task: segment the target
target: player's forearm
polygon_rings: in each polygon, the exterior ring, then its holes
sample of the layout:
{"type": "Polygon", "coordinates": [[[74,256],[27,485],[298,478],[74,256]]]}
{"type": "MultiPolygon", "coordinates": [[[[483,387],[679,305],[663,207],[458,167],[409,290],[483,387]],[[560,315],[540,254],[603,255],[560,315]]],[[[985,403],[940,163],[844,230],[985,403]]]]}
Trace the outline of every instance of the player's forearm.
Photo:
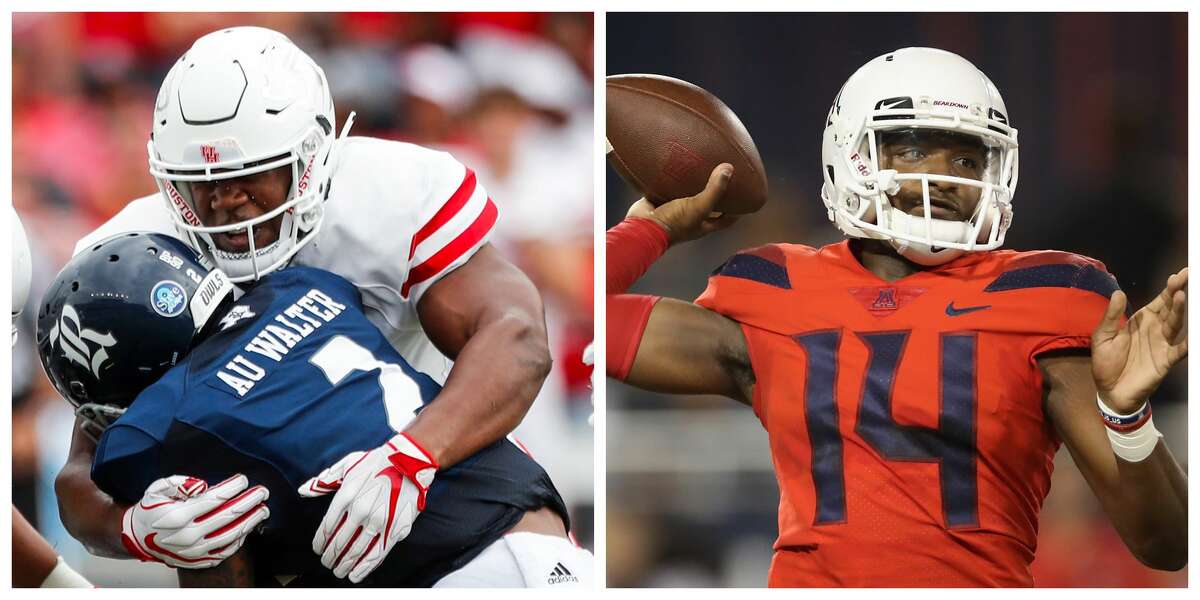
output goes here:
{"type": "Polygon", "coordinates": [[[21,588],[45,587],[50,588],[88,588],[92,587],[88,581],[62,561],[53,547],[34,528],[14,506],[12,512],[12,587],[21,588]]]}
{"type": "Polygon", "coordinates": [[[1141,460],[1129,461],[1117,455],[1104,432],[1102,426],[1098,427],[1085,402],[1085,410],[1076,421],[1065,429],[1060,428],[1076,463],[1093,489],[1113,524],[1132,554],[1146,566],[1164,570],[1177,570],[1187,564],[1187,517],[1186,476],[1165,444],[1159,439],[1152,453],[1141,460]],[[1086,426],[1087,435],[1080,435],[1080,425],[1086,426]]]}
{"type": "Polygon", "coordinates": [[[123,513],[129,507],[118,502],[98,488],[92,480],[90,471],[96,445],[81,429],[81,422],[77,419],[73,434],[68,459],[56,478],[55,487],[61,519],[68,532],[79,541],[94,555],[126,559],[131,557],[121,542],[121,524],[123,513]]]}
{"type": "Polygon", "coordinates": [[[626,327],[613,327],[613,320],[625,317],[634,318],[624,306],[619,312],[609,305],[609,332],[608,375],[645,390],[673,394],[715,394],[725,396],[747,404],[751,402],[755,377],[750,363],[746,340],[739,325],[726,317],[695,304],[668,298],[651,305],[646,317],[635,317],[644,323],[633,344],[628,341],[633,334],[626,327]],[[626,365],[628,370],[617,371],[626,365]]]}
{"type": "Polygon", "coordinates": [[[509,434],[522,421],[550,370],[552,363],[548,347],[544,321],[539,310],[536,315],[524,310],[515,310],[491,319],[472,336],[460,352],[443,389],[435,401],[428,405],[406,430],[444,469],[509,434]]]}
{"type": "Polygon", "coordinates": [[[607,335],[606,368],[608,376],[647,390],[667,393],[720,394],[748,404],[754,380],[743,335],[738,325],[729,319],[691,303],[654,296],[622,293],[668,248],[669,242],[665,229],[649,219],[631,218],[607,231],[606,285],[607,335]]]}
{"type": "Polygon", "coordinates": [[[90,465],[82,465],[68,461],[56,479],[55,486],[61,519],[68,532],[83,544],[90,553],[99,556],[125,559],[132,558],[121,542],[121,518],[128,506],[118,502],[98,488],[90,479],[90,465]]]}
{"type": "Polygon", "coordinates": [[[433,284],[418,303],[418,313],[425,332],[440,351],[456,361],[441,392],[405,430],[442,467],[450,466],[507,435],[520,423],[549,372],[551,365],[541,296],[526,275],[498,254],[490,245],[485,245],[465,264],[433,284]]]}
{"type": "Polygon", "coordinates": [[[12,565],[13,587],[30,588],[40,586],[57,564],[58,555],[54,550],[36,531],[13,506],[12,511],[12,528],[13,544],[12,565]]]}
{"type": "Polygon", "coordinates": [[[1113,413],[1105,400],[1100,397],[1097,402],[1103,417],[1106,448],[1112,474],[1100,495],[1109,497],[1106,507],[1129,550],[1144,564],[1157,569],[1176,570],[1187,564],[1187,518],[1186,477],[1154,425],[1147,398],[1135,403],[1143,408],[1130,414],[1113,413]]]}
{"type": "Polygon", "coordinates": [[[631,218],[606,231],[606,336],[608,341],[606,367],[608,376],[625,381],[634,363],[651,312],[659,297],[624,293],[668,248],[669,242],[665,229],[645,218],[631,218]]]}
{"type": "Polygon", "coordinates": [[[1081,438],[1072,439],[1069,428],[1064,438],[1078,467],[1087,480],[1126,546],[1137,559],[1148,567],[1163,570],[1178,570],[1187,564],[1187,548],[1186,477],[1165,445],[1160,443],[1149,457],[1136,463],[1126,461],[1115,456],[1100,433],[1095,442],[1080,443],[1081,438]]]}
{"type": "Polygon", "coordinates": [[[1118,481],[1108,492],[1111,497],[1106,504],[1115,525],[1129,549],[1144,564],[1152,568],[1175,571],[1187,565],[1187,477],[1164,442],[1160,441],[1151,455],[1140,462],[1129,462],[1116,457],[1118,481]]]}
{"type": "Polygon", "coordinates": [[[1186,477],[1164,443],[1157,439],[1154,451],[1143,459],[1133,462],[1118,457],[1097,407],[1090,356],[1077,351],[1064,351],[1039,357],[1038,361],[1047,387],[1046,410],[1079,469],[1096,495],[1128,548],[1142,563],[1154,568],[1172,570],[1186,565],[1186,477]]]}

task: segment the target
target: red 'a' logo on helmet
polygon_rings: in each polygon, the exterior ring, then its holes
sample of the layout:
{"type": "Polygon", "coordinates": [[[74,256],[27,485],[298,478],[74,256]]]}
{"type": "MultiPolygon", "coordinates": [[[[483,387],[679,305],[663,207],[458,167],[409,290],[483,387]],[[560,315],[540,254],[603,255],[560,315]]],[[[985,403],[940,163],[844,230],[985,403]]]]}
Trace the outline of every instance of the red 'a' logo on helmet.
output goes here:
{"type": "Polygon", "coordinates": [[[220,156],[217,150],[214,146],[206,145],[201,145],[201,153],[205,163],[214,163],[219,162],[220,156]]]}

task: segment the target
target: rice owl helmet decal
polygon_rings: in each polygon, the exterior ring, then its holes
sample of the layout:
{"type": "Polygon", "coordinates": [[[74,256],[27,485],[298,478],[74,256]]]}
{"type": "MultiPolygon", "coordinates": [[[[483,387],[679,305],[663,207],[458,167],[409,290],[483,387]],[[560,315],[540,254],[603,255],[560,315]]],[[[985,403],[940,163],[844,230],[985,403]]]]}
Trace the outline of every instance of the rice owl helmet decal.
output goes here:
{"type": "Polygon", "coordinates": [[[57,348],[65,358],[86,368],[99,380],[100,370],[108,360],[108,349],[116,343],[116,339],[109,333],[105,334],[83,327],[77,312],[71,305],[63,305],[60,318],[53,326],[49,334],[49,343],[52,349],[57,348]],[[93,352],[95,346],[99,347],[93,352]]]}
{"type": "MultiPolygon", "coordinates": [[[[80,323],[77,311],[70,304],[62,307],[60,319],[52,328],[45,344],[51,352],[58,350],[61,354],[61,359],[81,365],[83,371],[90,371],[95,380],[100,381],[102,371],[111,365],[108,350],[117,343],[115,337],[85,328],[80,323]]],[[[99,434],[124,413],[124,406],[84,402],[78,403],[70,396],[63,394],[76,408],[76,413],[91,427],[84,427],[83,432],[91,437],[94,442],[99,442],[99,434]]],[[[65,382],[67,389],[73,390],[77,397],[86,398],[88,393],[86,384],[77,379],[65,382]]],[[[39,353],[44,344],[39,343],[39,353]]],[[[52,377],[56,386],[60,383],[52,377]]]]}
{"type": "MultiPolygon", "coordinates": [[[[50,379],[60,394],[79,409],[76,413],[88,420],[101,413],[114,418],[146,387],[156,381],[190,350],[204,327],[225,302],[232,302],[235,287],[221,269],[211,270],[202,257],[180,240],[159,234],[130,233],[109,238],[76,255],[49,286],[38,310],[37,341],[40,359],[50,379]]],[[[98,423],[101,429],[108,423],[98,423]]]]}
{"type": "Polygon", "coordinates": [[[877,57],[855,72],[841,89],[828,114],[822,146],[823,199],[831,219],[847,236],[888,240],[904,257],[924,265],[943,264],[967,251],[990,250],[1000,247],[1012,218],[1011,202],[1017,182],[1017,131],[1009,125],[1007,110],[997,88],[983,73],[959,55],[931,48],[906,48],[877,57]],[[901,132],[933,133],[949,139],[967,140],[981,147],[983,162],[978,179],[946,173],[904,172],[880,166],[881,138],[901,132]],[[930,188],[941,185],[958,186],[980,196],[975,209],[961,220],[935,218],[930,188]],[[915,182],[921,189],[923,214],[911,214],[893,205],[892,199],[906,182],[915,182]]]}
{"type": "Polygon", "coordinates": [[[151,293],[151,299],[152,305],[156,312],[165,317],[176,317],[183,313],[187,300],[187,294],[181,286],[171,281],[161,281],[155,285],[151,293]]]}

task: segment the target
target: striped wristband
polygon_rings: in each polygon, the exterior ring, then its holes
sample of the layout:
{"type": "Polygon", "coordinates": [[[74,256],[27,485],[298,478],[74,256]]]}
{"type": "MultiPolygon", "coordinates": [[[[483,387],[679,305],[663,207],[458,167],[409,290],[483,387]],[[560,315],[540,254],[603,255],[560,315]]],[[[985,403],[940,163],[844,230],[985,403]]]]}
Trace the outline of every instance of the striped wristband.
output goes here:
{"type": "Polygon", "coordinates": [[[1152,453],[1162,435],[1154,426],[1152,419],[1152,411],[1148,401],[1138,410],[1131,414],[1125,415],[1113,412],[1097,394],[1098,407],[1107,431],[1110,443],[1116,455],[1128,462],[1140,462],[1152,453]]]}

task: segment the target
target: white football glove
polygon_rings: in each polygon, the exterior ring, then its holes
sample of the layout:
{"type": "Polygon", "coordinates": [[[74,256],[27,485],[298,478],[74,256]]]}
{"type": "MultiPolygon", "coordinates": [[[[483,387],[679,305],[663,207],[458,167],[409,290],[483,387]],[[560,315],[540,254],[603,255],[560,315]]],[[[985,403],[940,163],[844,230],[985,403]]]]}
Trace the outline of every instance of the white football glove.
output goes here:
{"type": "Polygon", "coordinates": [[[265,502],[269,496],[268,490],[260,485],[247,489],[248,479],[240,474],[209,488],[204,480],[177,475],[155,481],[148,487],[142,499],[124,513],[122,523],[122,541],[131,555],[143,561],[164,563],[172,567],[198,569],[216,566],[239,550],[247,535],[270,515],[265,502]]]}
{"type": "Polygon", "coordinates": [[[380,564],[395,545],[409,534],[414,521],[425,506],[425,496],[438,467],[433,458],[405,434],[398,434],[381,446],[368,452],[358,451],[349,454],[301,486],[298,493],[305,497],[316,497],[337,491],[313,539],[313,551],[322,557],[320,561],[340,579],[349,575],[350,582],[359,583],[380,564]]]}

